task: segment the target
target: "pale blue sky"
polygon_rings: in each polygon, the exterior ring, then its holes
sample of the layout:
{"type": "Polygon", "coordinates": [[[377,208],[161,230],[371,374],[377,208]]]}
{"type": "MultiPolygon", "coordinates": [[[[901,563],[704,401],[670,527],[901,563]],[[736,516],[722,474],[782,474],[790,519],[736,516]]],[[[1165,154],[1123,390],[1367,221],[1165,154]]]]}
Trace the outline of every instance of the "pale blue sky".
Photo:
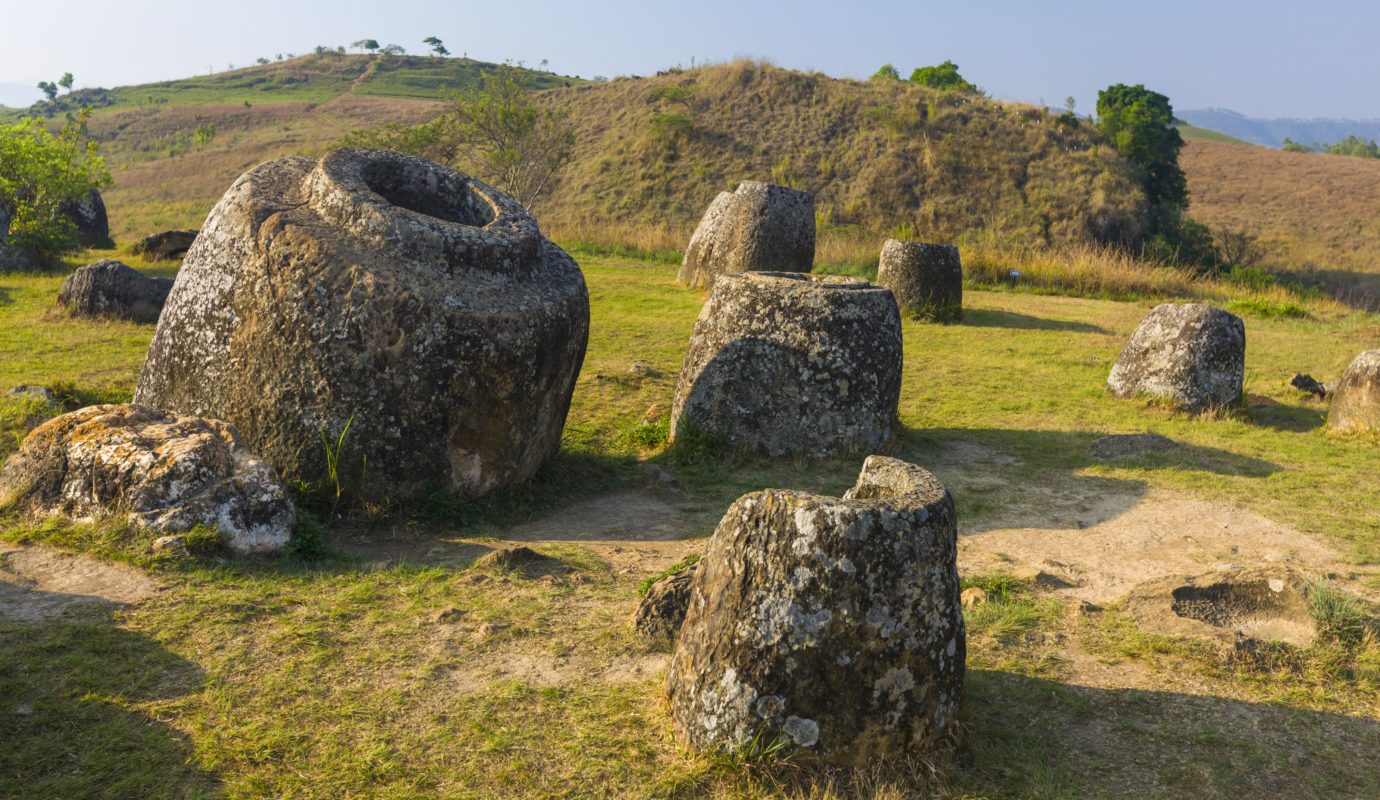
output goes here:
{"type": "Polygon", "coordinates": [[[1066,95],[1075,95],[1081,112],[1090,112],[1098,89],[1115,82],[1143,83],[1168,95],[1177,109],[1223,106],[1254,116],[1380,118],[1380,2],[1246,0],[1131,2],[971,0],[854,3],[813,0],[758,2],[747,0],[596,0],[589,2],[430,0],[178,0],[62,0],[55,2],[3,0],[0,84],[28,85],[72,71],[79,86],[110,86],[181,77],[253,62],[254,58],[371,38],[422,53],[424,36],[438,35],[454,53],[487,60],[521,59],[533,65],[546,58],[554,71],[585,76],[651,73],[667,66],[750,55],[838,76],[865,77],[886,61],[903,70],[952,58],[967,77],[998,98],[1060,105],[1066,95]]]}

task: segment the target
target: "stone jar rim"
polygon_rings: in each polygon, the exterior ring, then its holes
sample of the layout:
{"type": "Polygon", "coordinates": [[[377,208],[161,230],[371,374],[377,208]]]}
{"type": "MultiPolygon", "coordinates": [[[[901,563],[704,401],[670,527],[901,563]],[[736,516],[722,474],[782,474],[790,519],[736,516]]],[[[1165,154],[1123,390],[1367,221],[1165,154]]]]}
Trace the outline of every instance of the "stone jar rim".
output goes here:
{"type": "Polygon", "coordinates": [[[885,289],[863,279],[836,275],[819,275],[807,273],[784,271],[751,271],[738,273],[727,273],[720,276],[720,280],[725,278],[741,280],[751,284],[779,287],[785,289],[798,287],[810,290],[833,291],[837,290],[850,291],[881,290],[885,289]]]}
{"type": "Polygon", "coordinates": [[[501,191],[455,169],[419,158],[379,149],[351,147],[334,150],[323,157],[305,180],[309,205],[322,217],[350,235],[373,244],[401,248],[404,254],[421,262],[441,262],[444,267],[476,268],[493,272],[526,273],[538,263],[542,238],[535,218],[520,204],[501,191]]]}

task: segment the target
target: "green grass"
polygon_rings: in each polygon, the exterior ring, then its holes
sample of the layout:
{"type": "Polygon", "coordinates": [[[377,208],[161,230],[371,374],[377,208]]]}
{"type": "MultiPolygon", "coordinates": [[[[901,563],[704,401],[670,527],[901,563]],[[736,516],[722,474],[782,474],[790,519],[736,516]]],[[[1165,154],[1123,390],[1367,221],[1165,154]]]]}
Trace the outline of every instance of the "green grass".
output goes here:
{"type": "MultiPolygon", "coordinates": [[[[1040,589],[998,574],[964,577],[989,593],[990,603],[970,613],[968,700],[955,748],[926,761],[852,773],[686,755],[671,738],[658,675],[602,679],[613,664],[657,658],[630,626],[641,585],[684,554],[629,573],[592,544],[537,544],[569,569],[551,577],[485,574],[467,569],[508,526],[611,489],[639,486],[639,460],[662,459],[710,518],[742,492],[772,486],[837,493],[853,483],[857,461],[761,461],[739,456],[675,461],[657,431],[638,433],[646,418],[661,421],[703,296],[674,284],[674,265],[581,253],[591,296],[591,341],[566,429],[563,460],[529,486],[477,505],[448,502],[319,517],[326,546],[303,557],[155,559],[147,554],[147,536],[116,525],[38,525],[11,518],[0,521],[5,540],[47,543],[131,562],[155,574],[165,588],[138,608],[40,627],[0,624],[0,796],[73,797],[902,797],[924,792],[951,798],[1122,797],[1376,796],[1380,659],[1349,601],[1325,596],[1318,611],[1341,632],[1316,652],[1263,664],[1229,662],[1194,646],[1138,633],[1117,609],[1083,615],[1040,589]],[[1142,675],[1125,688],[1101,689],[1083,680],[1073,651],[1098,664],[1142,675]],[[400,548],[398,556],[344,556],[339,543],[358,538],[400,548]],[[454,608],[459,622],[437,623],[436,611],[454,608]],[[634,360],[649,362],[651,377],[628,370],[634,360]],[[435,544],[447,554],[421,558],[435,544]]],[[[1380,519],[1373,501],[1380,450],[1373,439],[1327,435],[1322,411],[1285,384],[1295,370],[1330,379],[1380,334],[1377,317],[1323,310],[1303,317],[1248,317],[1247,391],[1279,403],[1225,420],[1199,419],[1107,395],[1102,384],[1124,340],[1152,304],[969,290],[963,324],[904,323],[905,361],[897,456],[934,469],[956,494],[962,532],[973,534],[1015,515],[1032,526],[1072,526],[1079,509],[1060,505],[1060,496],[1089,490],[1137,497],[1155,486],[1241,505],[1336,543],[1358,564],[1380,561],[1380,519]],[[1102,464],[1088,457],[1087,445],[1102,433],[1147,431],[1176,440],[1179,450],[1102,464]],[[974,474],[945,467],[954,448],[979,446],[1001,456],[974,474]]],[[[61,276],[0,275],[0,390],[17,383],[64,384],[75,399],[121,399],[131,394],[153,327],[76,321],[51,310],[61,276]]],[[[0,454],[8,453],[35,418],[59,411],[0,397],[0,454]]]]}
{"type": "Polygon", "coordinates": [[[1176,126],[1183,138],[1188,141],[1206,141],[1247,145],[1256,146],[1249,142],[1214,130],[1184,124],[1180,124],[1176,126]]]}

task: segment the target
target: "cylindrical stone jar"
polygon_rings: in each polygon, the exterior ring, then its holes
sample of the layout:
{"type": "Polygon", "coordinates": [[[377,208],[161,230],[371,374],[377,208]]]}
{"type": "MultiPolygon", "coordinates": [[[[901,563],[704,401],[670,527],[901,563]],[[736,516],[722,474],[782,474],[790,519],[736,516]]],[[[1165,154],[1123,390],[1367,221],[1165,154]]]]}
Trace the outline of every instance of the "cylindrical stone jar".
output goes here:
{"type": "Polygon", "coordinates": [[[919,243],[890,239],[885,242],[880,255],[877,284],[891,289],[903,314],[944,322],[961,320],[963,276],[958,249],[951,245],[919,243]]]}

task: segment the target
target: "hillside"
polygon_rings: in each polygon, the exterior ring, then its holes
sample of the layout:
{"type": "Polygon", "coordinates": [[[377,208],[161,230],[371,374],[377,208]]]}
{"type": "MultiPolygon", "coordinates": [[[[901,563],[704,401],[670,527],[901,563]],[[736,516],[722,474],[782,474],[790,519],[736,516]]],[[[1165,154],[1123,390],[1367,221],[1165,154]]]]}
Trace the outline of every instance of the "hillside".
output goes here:
{"type": "Polygon", "coordinates": [[[576,159],[542,212],[558,226],[654,225],[688,232],[715,194],[745,179],[769,180],[811,189],[822,224],[884,231],[901,225],[937,239],[992,238],[1011,246],[1111,240],[1132,236],[1142,223],[1141,197],[1120,158],[1086,125],[1063,126],[1044,109],[931,90],[898,81],[850,81],[741,60],[730,64],[548,92],[546,100],[569,111],[578,128],[576,159]]]}
{"type": "Polygon", "coordinates": [[[1370,306],[1380,302],[1380,161],[1309,153],[1292,153],[1267,148],[1191,140],[1183,151],[1182,163],[1189,180],[1192,217],[1213,227],[1241,230],[1259,237],[1265,252],[1264,263],[1279,270],[1291,272],[1308,281],[1323,284],[1370,306]]]}
{"type": "Polygon", "coordinates": [[[1176,127],[1185,141],[1208,141],[1238,144],[1253,144],[1246,141],[1218,131],[1186,124],[1178,124],[1176,127]]]}
{"type": "MultiPolygon", "coordinates": [[[[533,72],[542,100],[569,111],[579,133],[575,161],[538,210],[547,230],[576,237],[591,229],[626,236],[655,235],[657,244],[679,247],[714,194],[744,179],[764,179],[813,189],[823,225],[873,238],[899,226],[938,238],[981,238],[1009,245],[1080,243],[1132,237],[1142,224],[1141,198],[1123,163],[1087,125],[1063,126],[1042,109],[923,89],[900,82],[856,82],[743,61],[694,70],[594,84],[533,72]]],[[[107,155],[116,183],[106,194],[115,238],[125,241],[161,227],[195,226],[236,176],[258,162],[291,153],[318,154],[353,128],[420,122],[435,113],[443,89],[473,81],[489,65],[456,59],[309,56],[207,77],[112,90],[111,104],[96,111],[89,127],[107,155]]]]}
{"type": "MultiPolygon", "coordinates": [[[[91,104],[95,109],[88,128],[107,157],[116,184],[105,192],[115,239],[127,241],[161,227],[195,227],[236,177],[259,162],[284,155],[319,153],[352,129],[394,123],[417,123],[434,114],[444,93],[475,84],[494,64],[459,58],[330,54],[307,56],[201,77],[105,90],[88,88],[58,99],[66,105],[91,104]]],[[[528,70],[529,79],[538,89],[580,84],[580,79],[528,70]]]]}

